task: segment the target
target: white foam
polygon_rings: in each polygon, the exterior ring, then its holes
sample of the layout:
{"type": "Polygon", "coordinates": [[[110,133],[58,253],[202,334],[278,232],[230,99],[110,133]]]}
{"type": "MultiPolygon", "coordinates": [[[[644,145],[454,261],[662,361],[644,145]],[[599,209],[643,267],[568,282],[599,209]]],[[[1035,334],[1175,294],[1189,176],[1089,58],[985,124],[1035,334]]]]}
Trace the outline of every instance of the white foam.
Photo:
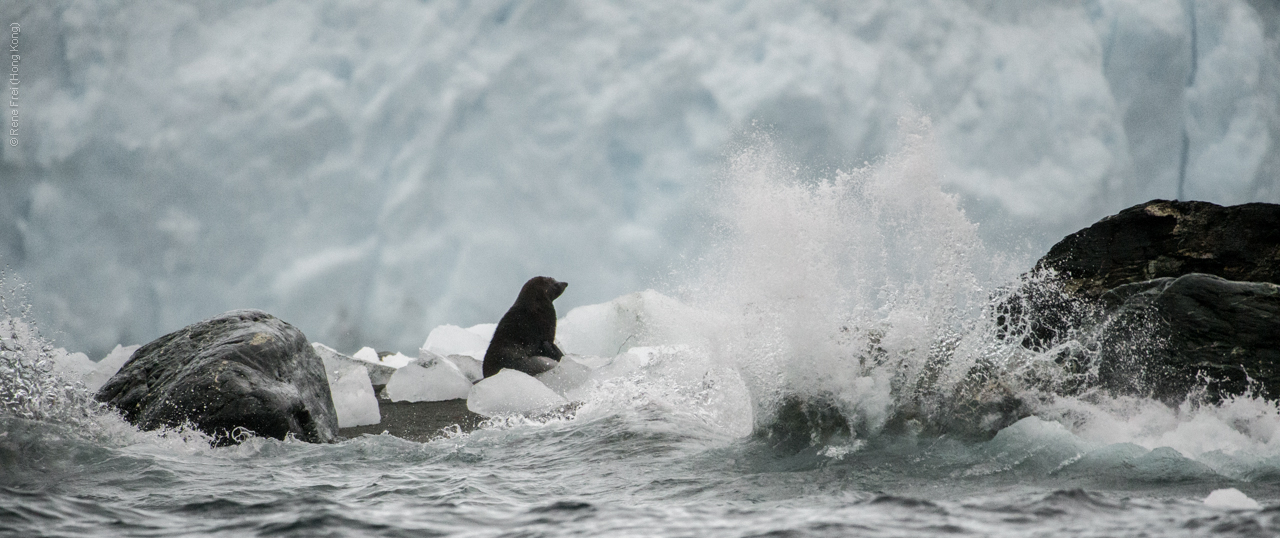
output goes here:
{"type": "Polygon", "coordinates": [[[393,401],[422,402],[440,401],[467,398],[472,388],[472,382],[458,368],[454,363],[446,358],[437,355],[416,360],[397,370],[392,376],[384,390],[387,397],[393,401]]]}
{"type": "MultiPolygon", "coordinates": [[[[1086,441],[1098,443],[1131,443],[1149,449],[1169,447],[1190,458],[1202,459],[1213,454],[1220,458],[1250,459],[1280,456],[1280,405],[1262,398],[1247,396],[1236,396],[1212,405],[1193,405],[1187,402],[1175,408],[1150,399],[1129,397],[1119,398],[1093,397],[1087,401],[1068,397],[1055,397],[1041,406],[1038,413],[1043,417],[1071,424],[1074,432],[1086,441]]],[[[1229,473],[1230,469],[1218,469],[1229,473]]]]}
{"type": "Polygon", "coordinates": [[[1214,490],[1202,501],[1205,505],[1210,507],[1231,510],[1257,510],[1262,507],[1258,502],[1237,489],[1232,488],[1214,490]]]}
{"type": "Polygon", "coordinates": [[[722,439],[736,439],[750,434],[753,428],[754,414],[751,395],[737,370],[728,365],[719,364],[715,356],[692,346],[658,346],[635,348],[609,359],[595,359],[588,362],[597,369],[592,370],[586,383],[566,393],[574,400],[583,402],[578,411],[579,417],[606,414],[632,414],[638,412],[657,412],[665,418],[661,421],[642,421],[649,427],[677,430],[681,436],[698,432],[722,439]]]}
{"type": "Polygon", "coordinates": [[[52,351],[53,358],[52,365],[54,372],[67,381],[74,382],[83,382],[97,369],[97,364],[90,360],[86,354],[78,352],[72,353],[63,348],[57,348],[52,351]]]}
{"type": "Polygon", "coordinates": [[[536,379],[522,372],[504,368],[498,373],[479,382],[472,387],[467,397],[467,406],[470,411],[488,417],[507,414],[520,414],[547,410],[569,403],[566,399],[536,379]]]}

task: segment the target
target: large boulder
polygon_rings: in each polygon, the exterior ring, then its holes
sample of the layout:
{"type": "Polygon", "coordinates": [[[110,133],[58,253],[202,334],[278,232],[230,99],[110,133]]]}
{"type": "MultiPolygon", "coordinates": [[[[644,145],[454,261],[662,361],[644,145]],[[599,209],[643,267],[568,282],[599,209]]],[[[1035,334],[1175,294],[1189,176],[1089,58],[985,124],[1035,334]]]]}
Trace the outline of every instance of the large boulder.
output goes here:
{"type": "Polygon", "coordinates": [[[1123,210],[1061,240],[1041,259],[1016,290],[996,303],[997,334],[1018,339],[1023,346],[1038,351],[1059,351],[1058,361],[1081,378],[1075,389],[1102,387],[1113,392],[1153,396],[1172,402],[1185,398],[1193,389],[1204,388],[1209,401],[1252,390],[1280,398],[1280,378],[1276,377],[1280,332],[1276,291],[1280,278],[1280,205],[1257,203],[1226,207],[1209,203],[1156,200],[1123,210]],[[1062,347],[1073,341],[1082,345],[1062,347]]]}
{"type": "Polygon", "coordinates": [[[127,420],[143,429],[178,426],[188,422],[213,437],[219,445],[239,442],[244,431],[281,440],[289,434],[308,442],[333,442],[337,439],[338,423],[322,361],[298,329],[267,313],[255,310],[237,310],[185,327],[142,346],[98,392],[96,398],[118,409],[127,420]]]}
{"type": "Polygon", "coordinates": [[[1264,282],[1238,282],[1207,274],[1193,273],[1176,278],[1166,277],[1117,287],[1100,297],[1110,315],[1100,338],[1110,359],[1099,364],[1098,377],[1103,386],[1118,392],[1148,394],[1161,400],[1176,401],[1201,386],[1210,400],[1249,391],[1272,398],[1280,397],[1280,285],[1264,282]],[[1135,349],[1132,342],[1145,342],[1135,349]]]}

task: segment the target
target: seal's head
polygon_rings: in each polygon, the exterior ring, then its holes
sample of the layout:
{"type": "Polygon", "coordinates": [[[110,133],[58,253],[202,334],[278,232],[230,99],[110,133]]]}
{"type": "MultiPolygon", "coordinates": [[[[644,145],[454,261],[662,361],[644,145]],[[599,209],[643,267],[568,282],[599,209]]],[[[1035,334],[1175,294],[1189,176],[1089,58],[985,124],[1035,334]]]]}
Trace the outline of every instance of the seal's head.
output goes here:
{"type": "Polygon", "coordinates": [[[539,276],[531,279],[525,283],[520,292],[517,300],[517,304],[524,302],[543,300],[550,302],[554,300],[560,296],[568,286],[567,282],[558,281],[551,277],[539,276]]]}

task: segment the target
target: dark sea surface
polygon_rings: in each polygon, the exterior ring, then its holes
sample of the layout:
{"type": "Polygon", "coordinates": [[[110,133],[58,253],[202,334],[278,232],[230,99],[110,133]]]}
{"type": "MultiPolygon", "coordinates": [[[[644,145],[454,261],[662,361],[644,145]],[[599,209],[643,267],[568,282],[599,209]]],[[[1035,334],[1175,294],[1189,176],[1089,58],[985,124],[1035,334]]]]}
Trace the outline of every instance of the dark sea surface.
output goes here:
{"type": "MultiPolygon", "coordinates": [[[[1172,448],[1149,449],[1130,443],[1089,442],[1054,422],[1029,417],[1006,428],[989,441],[955,441],[942,436],[885,435],[865,440],[839,439],[797,450],[775,447],[759,436],[736,437],[695,414],[682,413],[650,394],[623,401],[590,402],[560,416],[490,421],[478,430],[419,443],[387,435],[366,435],[329,446],[255,438],[237,447],[211,448],[199,434],[138,432],[109,414],[79,424],[0,418],[0,535],[11,536],[1016,536],[1273,536],[1280,532],[1280,458],[1272,441],[1189,457],[1172,448]],[[1209,507],[1202,501],[1212,490],[1235,487],[1263,505],[1260,510],[1209,507]]],[[[1212,421],[1225,410],[1217,407],[1197,420],[1212,421]]]]}

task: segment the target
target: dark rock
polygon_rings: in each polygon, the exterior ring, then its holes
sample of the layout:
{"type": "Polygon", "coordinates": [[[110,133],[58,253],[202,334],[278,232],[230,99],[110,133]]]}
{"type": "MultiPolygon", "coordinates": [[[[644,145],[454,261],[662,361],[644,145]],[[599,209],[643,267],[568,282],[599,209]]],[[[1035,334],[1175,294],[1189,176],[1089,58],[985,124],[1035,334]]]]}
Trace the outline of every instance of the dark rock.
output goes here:
{"type": "Polygon", "coordinates": [[[1280,397],[1274,374],[1280,328],[1275,317],[1275,285],[1280,283],[1280,205],[1257,203],[1226,207],[1209,203],[1155,200],[1126,209],[1062,240],[1024,277],[1018,288],[994,303],[997,336],[1036,351],[1052,351],[1070,381],[1054,380],[1058,392],[1078,392],[1098,387],[1117,393],[1153,396],[1173,403],[1202,388],[1210,401],[1245,392],[1251,378],[1257,392],[1280,397]]]}
{"type": "Polygon", "coordinates": [[[1280,285],[1263,282],[1239,282],[1203,274],[1190,274],[1175,278],[1163,278],[1117,287],[1100,297],[1111,314],[1102,332],[1103,353],[1111,360],[1100,361],[1097,374],[1100,385],[1115,392],[1145,394],[1171,402],[1179,401],[1194,390],[1203,387],[1206,399],[1213,401],[1250,390],[1267,397],[1280,397],[1280,285]],[[1140,346],[1133,346],[1132,342],[1145,342],[1140,346]]]}
{"type": "Polygon", "coordinates": [[[1024,347],[1042,351],[1058,344],[1106,313],[1098,299],[1118,286],[1195,273],[1212,274],[1229,280],[1280,284],[1280,205],[1256,203],[1225,207],[1206,202],[1153,200],[1121,211],[1063,239],[1051,249],[1022,280],[1017,289],[995,303],[995,317],[1001,338],[1018,337],[1024,347]]]}
{"type": "Polygon", "coordinates": [[[810,447],[825,445],[838,436],[849,437],[852,431],[846,417],[830,398],[804,398],[790,394],[781,401],[772,420],[756,430],[756,435],[775,449],[794,452],[810,447]]]}
{"type": "Polygon", "coordinates": [[[1155,200],[1123,210],[1061,240],[1037,264],[1037,269],[1055,271],[1061,276],[1064,292],[1094,300],[1117,286],[1155,279],[1197,273],[1216,275],[1229,280],[1280,284],[1280,204],[1255,203],[1226,207],[1206,202],[1155,200]]]}
{"type": "Polygon", "coordinates": [[[322,361],[299,330],[261,310],[236,310],[195,324],[161,337],[141,347],[99,391],[95,398],[118,409],[124,418],[143,429],[178,426],[187,422],[215,438],[220,445],[239,442],[241,428],[261,436],[282,439],[289,434],[309,442],[334,442],[337,437],[337,420],[322,361]]]}

